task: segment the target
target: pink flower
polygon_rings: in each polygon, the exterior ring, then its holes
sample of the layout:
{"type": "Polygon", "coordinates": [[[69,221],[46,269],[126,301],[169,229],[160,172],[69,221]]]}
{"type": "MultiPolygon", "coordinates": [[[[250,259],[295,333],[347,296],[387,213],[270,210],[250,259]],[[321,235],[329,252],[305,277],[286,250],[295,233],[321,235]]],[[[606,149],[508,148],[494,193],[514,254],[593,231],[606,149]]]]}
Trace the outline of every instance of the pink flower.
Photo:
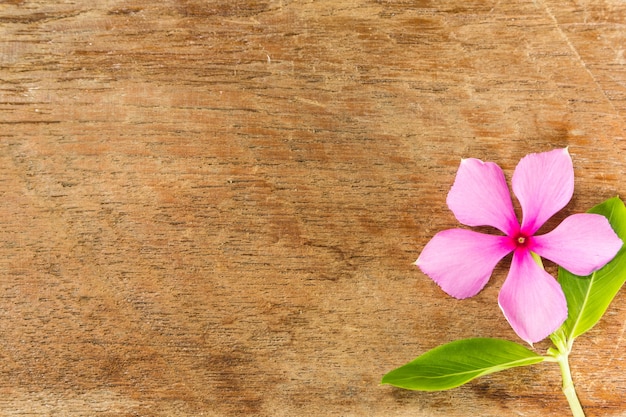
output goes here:
{"type": "Polygon", "coordinates": [[[518,335],[530,344],[542,340],[558,328],[567,317],[567,303],[559,283],[532,258],[533,253],[546,258],[577,275],[588,275],[602,267],[614,257],[622,245],[621,239],[615,234],[606,218],[595,214],[576,214],[568,217],[550,233],[535,235],[539,228],[553,215],[567,205],[573,195],[574,181],[573,164],[567,148],[548,152],[527,155],[517,165],[512,178],[512,189],[520,204],[523,216],[521,226],[516,217],[503,171],[494,163],[471,159],[462,160],[454,183],[447,197],[447,204],[459,221],[466,226],[493,226],[506,235],[489,235],[465,229],[451,229],[437,233],[423,250],[416,264],[448,294],[459,299],[474,296],[485,286],[497,263],[506,255],[513,252],[511,268],[499,294],[499,304],[507,320],[518,335]]]}

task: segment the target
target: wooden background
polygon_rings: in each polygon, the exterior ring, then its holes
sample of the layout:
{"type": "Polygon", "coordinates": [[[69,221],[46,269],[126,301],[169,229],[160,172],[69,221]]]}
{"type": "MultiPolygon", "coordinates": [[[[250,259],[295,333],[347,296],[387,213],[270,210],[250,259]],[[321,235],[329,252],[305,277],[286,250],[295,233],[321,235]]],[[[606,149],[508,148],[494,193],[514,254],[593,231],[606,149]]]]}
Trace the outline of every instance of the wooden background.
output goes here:
{"type": "MultiPolygon", "coordinates": [[[[444,203],[461,157],[475,157],[500,163],[509,178],[518,160],[528,153],[569,146],[576,170],[576,196],[559,217],[585,210],[615,195],[626,196],[626,3],[622,0],[163,0],[57,0],[0,0],[0,416],[565,416],[569,413],[554,363],[488,376],[456,390],[436,393],[408,392],[380,385],[381,375],[435,346],[463,337],[490,336],[519,341],[500,314],[496,298],[508,267],[505,259],[483,293],[467,301],[452,300],[412,264],[434,233],[458,224],[444,203]]],[[[577,341],[571,362],[580,397],[589,416],[618,416],[626,414],[626,294],[620,293],[599,326],[577,341]]]]}

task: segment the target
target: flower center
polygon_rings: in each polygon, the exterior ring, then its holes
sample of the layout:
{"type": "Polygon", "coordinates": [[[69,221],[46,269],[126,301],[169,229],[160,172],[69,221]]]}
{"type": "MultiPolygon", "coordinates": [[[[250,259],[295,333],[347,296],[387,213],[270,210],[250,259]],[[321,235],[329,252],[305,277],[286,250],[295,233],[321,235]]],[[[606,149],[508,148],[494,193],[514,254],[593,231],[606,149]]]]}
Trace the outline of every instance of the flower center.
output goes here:
{"type": "Polygon", "coordinates": [[[531,242],[531,237],[521,233],[519,233],[513,237],[513,241],[514,245],[518,248],[523,248],[528,247],[531,242]]]}

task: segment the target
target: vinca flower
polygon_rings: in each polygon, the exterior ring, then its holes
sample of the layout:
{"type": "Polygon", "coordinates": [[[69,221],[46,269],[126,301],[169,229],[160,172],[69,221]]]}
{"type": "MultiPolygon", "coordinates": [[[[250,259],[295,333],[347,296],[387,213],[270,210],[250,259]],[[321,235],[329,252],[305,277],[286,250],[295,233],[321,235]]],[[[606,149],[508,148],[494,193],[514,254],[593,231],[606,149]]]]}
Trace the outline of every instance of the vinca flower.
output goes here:
{"type": "Polygon", "coordinates": [[[544,223],[568,204],[573,194],[574,184],[573,164],[567,148],[525,156],[517,165],[512,178],[512,189],[521,206],[522,218],[521,224],[515,214],[509,190],[502,170],[497,164],[472,158],[462,160],[454,183],[447,197],[447,204],[459,222],[467,226],[492,226],[505,235],[487,234],[460,228],[441,231],[426,245],[415,264],[449,295],[461,299],[476,295],[486,284],[496,265],[509,253],[513,253],[509,272],[500,290],[498,301],[506,319],[520,338],[531,344],[540,341],[556,330],[567,318],[567,303],[559,283],[543,269],[534,257],[544,257],[577,275],[588,275],[602,267],[614,257],[622,246],[622,241],[615,233],[605,217],[597,214],[575,214],[566,218],[553,230],[545,234],[536,234],[544,223]]]}

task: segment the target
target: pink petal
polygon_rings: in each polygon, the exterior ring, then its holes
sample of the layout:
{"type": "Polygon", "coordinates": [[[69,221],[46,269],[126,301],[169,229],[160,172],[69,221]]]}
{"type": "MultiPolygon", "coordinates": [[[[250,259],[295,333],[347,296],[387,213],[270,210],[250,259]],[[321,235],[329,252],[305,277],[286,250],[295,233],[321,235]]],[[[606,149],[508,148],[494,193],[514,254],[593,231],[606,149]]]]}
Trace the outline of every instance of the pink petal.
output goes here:
{"type": "Polygon", "coordinates": [[[468,226],[493,226],[507,234],[511,234],[517,231],[519,224],[515,215],[510,194],[503,172],[499,166],[493,163],[471,158],[462,160],[453,185],[447,197],[447,204],[459,221],[468,226]]]}
{"type": "Polygon", "coordinates": [[[525,234],[532,235],[551,217],[568,203],[573,195],[574,183],[574,174],[572,161],[567,148],[541,153],[529,154],[520,161],[515,170],[512,179],[512,186],[514,193],[518,199],[522,208],[523,217],[521,229],[525,234]]]}
{"type": "Polygon", "coordinates": [[[484,287],[497,263],[513,249],[510,240],[503,236],[488,235],[464,229],[451,229],[437,233],[424,248],[416,264],[426,274],[431,278],[447,293],[456,298],[466,298],[475,295],[484,287]]]}
{"type": "Polygon", "coordinates": [[[622,246],[622,240],[617,236],[604,216],[596,214],[576,214],[566,218],[563,222],[552,231],[544,235],[534,237],[531,250],[548,259],[577,275],[588,275],[601,268],[613,258],[622,246]]]}
{"type": "Polygon", "coordinates": [[[501,289],[499,296],[499,304],[506,318],[519,337],[531,344],[540,341],[556,330],[567,318],[567,303],[563,292],[558,282],[534,261],[528,250],[518,250],[514,252],[510,272],[501,289]]]}

